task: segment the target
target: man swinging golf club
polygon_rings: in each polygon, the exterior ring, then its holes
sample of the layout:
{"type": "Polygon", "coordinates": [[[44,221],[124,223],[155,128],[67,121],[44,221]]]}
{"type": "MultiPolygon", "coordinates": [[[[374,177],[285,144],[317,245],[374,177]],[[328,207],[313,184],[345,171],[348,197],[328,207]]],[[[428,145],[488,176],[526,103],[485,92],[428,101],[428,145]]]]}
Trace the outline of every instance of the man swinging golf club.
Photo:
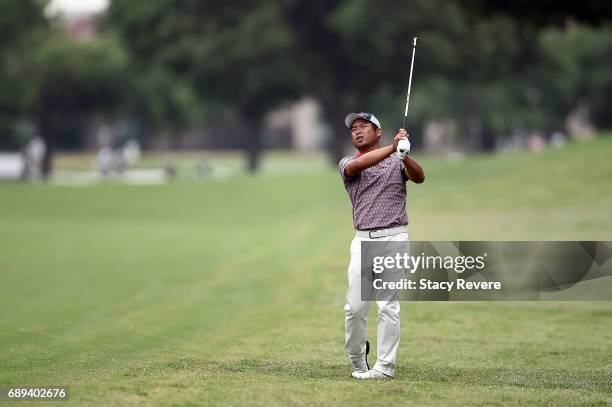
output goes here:
{"type": "Polygon", "coordinates": [[[394,154],[400,144],[405,145],[409,137],[404,129],[400,129],[390,146],[380,147],[381,126],[376,117],[369,113],[351,113],[346,117],[345,124],[351,129],[352,141],[358,151],[356,155],[344,157],[339,164],[340,172],[353,207],[353,220],[356,234],[350,245],[351,258],[348,271],[349,286],[346,297],[345,312],[345,348],[353,365],[353,377],[363,379],[383,379],[393,377],[400,332],[399,301],[378,301],[377,362],[370,370],[366,360],[366,323],[370,302],[361,300],[361,241],[408,241],[406,206],[406,181],[422,183],[425,177],[422,169],[416,161],[407,155],[408,149],[404,147],[404,153],[394,154]]]}
{"type": "MultiPolygon", "coordinates": [[[[371,301],[363,301],[361,288],[361,241],[377,241],[381,242],[400,241],[407,242],[409,238],[407,229],[408,219],[406,213],[406,181],[411,181],[418,184],[424,182],[425,176],[420,165],[408,155],[410,148],[407,131],[401,127],[390,146],[380,147],[380,140],[382,130],[380,122],[373,114],[363,112],[346,115],[345,124],[351,130],[352,142],[358,152],[354,155],[345,157],[339,161],[339,169],[353,208],[353,221],[356,234],[351,243],[350,250],[351,256],[348,272],[349,287],[347,291],[345,307],[345,348],[352,363],[353,371],[352,376],[357,379],[387,379],[395,376],[396,356],[400,336],[399,297],[393,297],[388,301],[377,301],[378,309],[377,340],[377,361],[371,370],[366,359],[370,344],[366,339],[366,323],[371,301]]],[[[406,124],[410,91],[410,83],[404,118],[404,128],[406,124]]]]}

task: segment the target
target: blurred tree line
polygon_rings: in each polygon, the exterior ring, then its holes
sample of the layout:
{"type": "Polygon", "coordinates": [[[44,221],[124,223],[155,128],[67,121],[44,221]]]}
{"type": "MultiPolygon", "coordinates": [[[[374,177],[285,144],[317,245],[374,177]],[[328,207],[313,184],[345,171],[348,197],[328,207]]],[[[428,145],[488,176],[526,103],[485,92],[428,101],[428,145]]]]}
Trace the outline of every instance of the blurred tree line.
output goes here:
{"type": "Polygon", "coordinates": [[[578,2],[530,1],[356,0],[247,0],[239,2],[182,0],[114,1],[99,19],[100,34],[93,41],[79,42],[67,36],[59,23],[44,16],[45,0],[0,0],[0,147],[15,146],[34,131],[45,139],[48,150],[43,169],[49,173],[55,147],[71,134],[82,132],[94,120],[128,119],[137,124],[143,137],[172,137],[181,131],[213,121],[241,123],[239,142],[247,154],[249,169],[255,170],[262,147],[263,114],[307,95],[320,102],[324,116],[331,129],[329,156],[336,162],[350,141],[342,120],[348,111],[378,111],[386,128],[400,127],[409,70],[412,37],[419,35],[409,129],[418,144],[423,124],[437,120],[452,120],[469,146],[481,150],[493,149],[496,138],[518,129],[562,130],[567,116],[580,107],[588,109],[592,123],[599,128],[612,128],[612,71],[608,67],[612,62],[612,5],[596,0],[578,2]]]}

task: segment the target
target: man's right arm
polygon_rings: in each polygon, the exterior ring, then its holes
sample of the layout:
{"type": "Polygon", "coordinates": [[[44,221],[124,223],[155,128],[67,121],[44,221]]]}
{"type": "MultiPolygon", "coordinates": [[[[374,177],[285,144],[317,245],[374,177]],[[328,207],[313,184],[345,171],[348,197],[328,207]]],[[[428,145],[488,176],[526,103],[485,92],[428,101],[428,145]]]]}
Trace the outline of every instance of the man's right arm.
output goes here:
{"type": "Polygon", "coordinates": [[[353,177],[357,175],[362,171],[375,165],[386,158],[390,155],[395,151],[393,145],[389,145],[366,153],[355,159],[350,161],[345,167],[345,175],[349,177],[353,177]]]}
{"type": "Polygon", "coordinates": [[[391,145],[374,150],[362,155],[355,159],[350,161],[345,167],[344,171],[346,176],[353,177],[359,174],[360,172],[377,164],[392,154],[396,151],[399,140],[406,138],[403,134],[398,133],[395,137],[391,145]]]}

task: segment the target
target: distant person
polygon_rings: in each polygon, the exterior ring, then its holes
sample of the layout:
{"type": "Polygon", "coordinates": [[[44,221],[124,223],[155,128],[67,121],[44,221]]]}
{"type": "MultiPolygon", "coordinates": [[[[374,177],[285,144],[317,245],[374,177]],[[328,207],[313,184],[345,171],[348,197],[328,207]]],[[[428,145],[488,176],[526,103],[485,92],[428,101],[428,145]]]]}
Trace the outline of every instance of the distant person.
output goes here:
{"type": "Polygon", "coordinates": [[[140,158],[142,153],[141,154],[141,149],[140,145],[137,140],[133,139],[129,139],[122,148],[124,158],[127,165],[132,166],[136,164],[140,158]]]}
{"type": "Polygon", "coordinates": [[[552,134],[550,138],[550,145],[556,148],[560,148],[566,145],[567,141],[567,137],[564,133],[557,131],[552,134]]]}
{"type": "Polygon", "coordinates": [[[128,164],[125,156],[125,152],[123,148],[119,147],[112,150],[112,167],[120,177],[125,173],[128,164]]]}
{"type": "Polygon", "coordinates": [[[33,137],[26,145],[23,151],[24,163],[24,171],[23,178],[27,180],[35,180],[40,178],[42,174],[41,171],[42,162],[46,149],[46,145],[44,141],[41,137],[33,137]]]}
{"type": "Polygon", "coordinates": [[[100,149],[96,157],[96,168],[101,178],[108,178],[111,173],[113,165],[113,153],[110,147],[107,146],[100,149]]]}
{"type": "Polygon", "coordinates": [[[172,180],[176,178],[178,170],[175,156],[172,154],[166,154],[164,157],[164,162],[163,167],[166,180],[172,180]]]}
{"type": "Polygon", "coordinates": [[[378,301],[377,358],[376,364],[370,369],[367,361],[368,343],[366,339],[366,324],[370,303],[361,299],[361,241],[389,242],[394,241],[409,241],[407,226],[408,220],[406,213],[406,182],[410,180],[416,183],[422,183],[425,178],[422,168],[416,161],[405,154],[403,159],[395,154],[399,140],[409,138],[406,130],[400,129],[393,141],[392,145],[380,147],[380,138],[382,133],[381,124],[375,116],[369,113],[350,113],[345,120],[346,126],[351,130],[352,142],[358,152],[354,155],[345,157],[339,161],[340,173],[353,208],[353,224],[357,232],[350,245],[351,260],[348,269],[348,277],[349,285],[346,297],[345,312],[345,348],[352,363],[353,370],[352,377],[359,379],[389,379],[395,375],[396,357],[400,336],[400,316],[399,291],[392,301],[378,301]]]}
{"type": "Polygon", "coordinates": [[[536,132],[532,132],[529,137],[528,140],[528,147],[531,152],[538,153],[542,152],[546,145],[546,141],[545,140],[540,133],[536,132]]]}

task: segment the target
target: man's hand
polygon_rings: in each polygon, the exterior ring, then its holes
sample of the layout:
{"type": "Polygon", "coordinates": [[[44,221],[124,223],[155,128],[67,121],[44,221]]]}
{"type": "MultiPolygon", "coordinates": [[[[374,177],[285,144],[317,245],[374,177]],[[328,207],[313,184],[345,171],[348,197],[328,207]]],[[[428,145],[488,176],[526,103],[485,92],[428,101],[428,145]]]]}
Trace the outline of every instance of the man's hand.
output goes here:
{"type": "Polygon", "coordinates": [[[408,134],[406,130],[402,128],[403,129],[399,129],[398,133],[396,135],[393,140],[393,151],[396,151],[398,146],[399,140],[404,139],[408,139],[408,134]]]}

